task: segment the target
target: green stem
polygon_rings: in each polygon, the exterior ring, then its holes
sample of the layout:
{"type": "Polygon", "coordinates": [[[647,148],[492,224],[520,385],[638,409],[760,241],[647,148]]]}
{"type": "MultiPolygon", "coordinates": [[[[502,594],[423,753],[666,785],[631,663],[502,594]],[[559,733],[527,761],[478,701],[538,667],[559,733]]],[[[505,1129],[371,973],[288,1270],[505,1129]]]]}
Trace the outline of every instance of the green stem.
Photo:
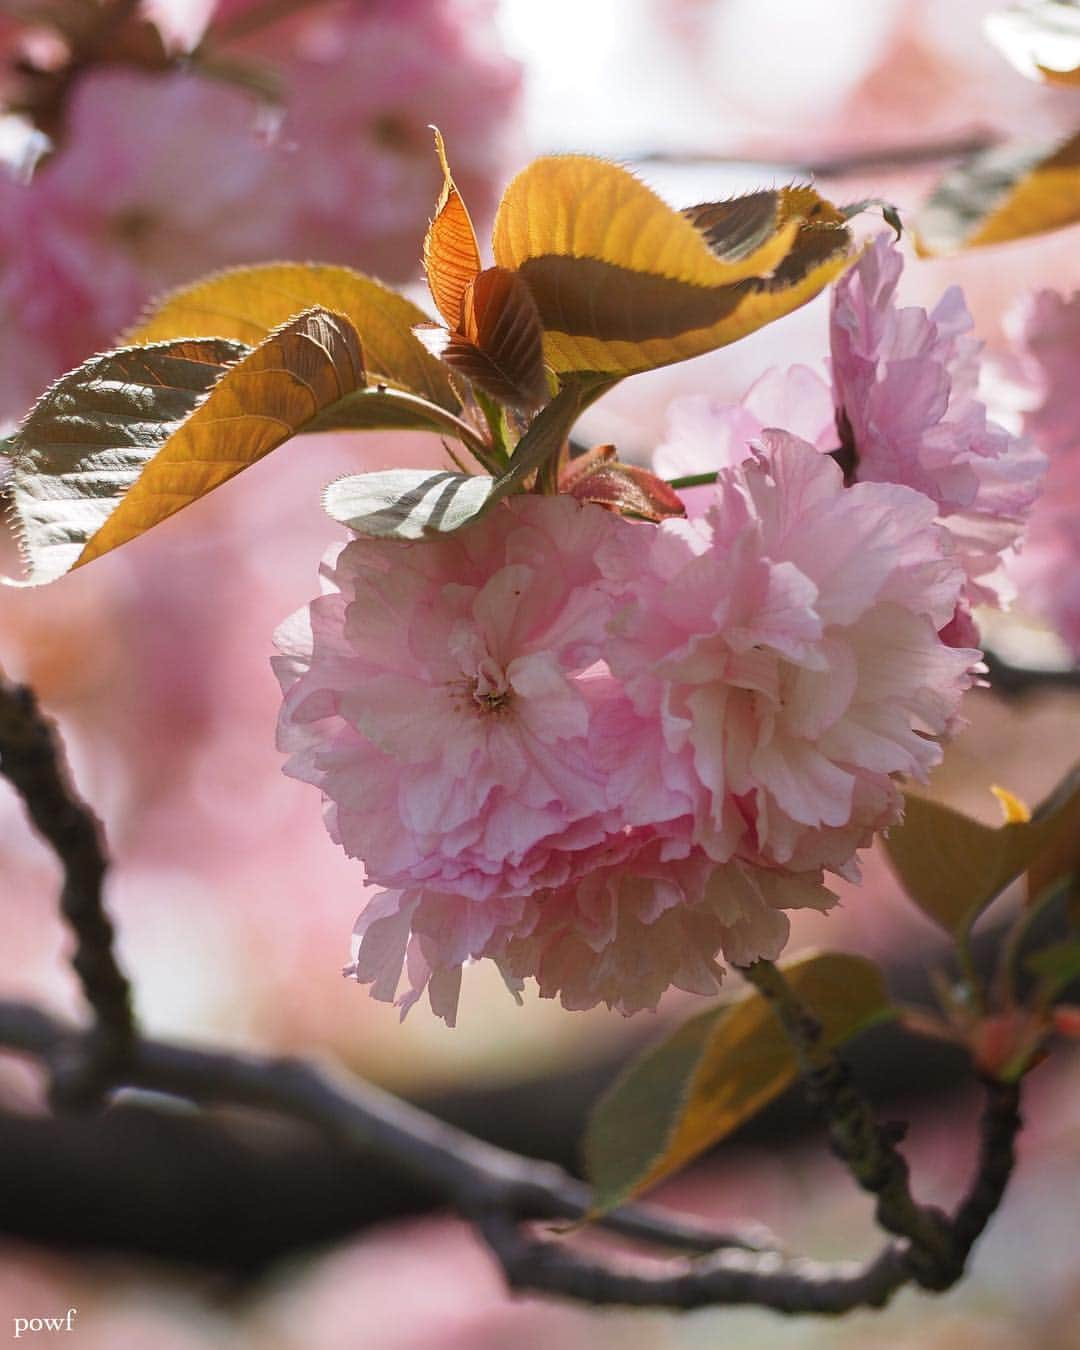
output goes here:
{"type": "Polygon", "coordinates": [[[718,481],[718,472],[709,472],[685,476],[667,481],[667,485],[677,490],[684,488],[712,485],[718,481]]]}

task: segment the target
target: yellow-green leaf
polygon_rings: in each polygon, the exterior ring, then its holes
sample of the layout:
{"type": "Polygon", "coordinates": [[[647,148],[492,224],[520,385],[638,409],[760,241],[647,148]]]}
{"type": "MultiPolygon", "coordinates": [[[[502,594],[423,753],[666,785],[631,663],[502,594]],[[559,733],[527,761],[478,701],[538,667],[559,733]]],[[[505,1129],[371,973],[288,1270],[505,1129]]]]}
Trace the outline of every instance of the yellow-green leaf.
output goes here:
{"type": "Polygon", "coordinates": [[[561,156],[538,159],[512,181],[501,202],[494,227],[493,246],[496,264],[519,271],[534,295],[545,332],[543,354],[556,373],[591,371],[622,375],[685,359],[731,342],[806,302],[851,261],[851,238],[841,214],[809,188],[783,189],[677,212],[625,169],[586,156],[561,156]]]}
{"type": "Polygon", "coordinates": [[[963,249],[1000,243],[1058,229],[1080,221],[1080,134],[1075,134],[1057,145],[1005,145],[980,153],[945,176],[915,220],[917,248],[923,256],[957,252],[963,249]]]}
{"type": "Polygon", "coordinates": [[[1026,820],[1015,817],[999,827],[989,826],[939,802],[911,793],[907,795],[904,821],[890,830],[884,841],[886,852],[910,899],[954,937],[965,933],[985,907],[1012,882],[1026,872],[1032,897],[1063,876],[1080,867],[1080,770],[1074,770],[1026,820]]]}
{"type": "MultiPolygon", "coordinates": [[[[342,405],[363,393],[366,379],[359,339],[348,318],[317,309],[295,317],[252,349],[219,340],[134,348],[93,361],[53,387],[25,421],[16,436],[12,480],[14,503],[32,583],[48,581],[132,540],[242,471],[293,435],[343,423],[342,405]],[[192,359],[206,348],[220,362],[208,371],[192,359]],[[239,358],[225,368],[219,360],[223,354],[239,358]]],[[[386,391],[378,402],[393,402],[386,391]]]]}
{"type": "Polygon", "coordinates": [[[1080,7],[1070,0],[1029,0],[1025,3],[994,12],[984,18],[984,29],[988,38],[1017,69],[1028,78],[1051,83],[1075,84],[1080,82],[1080,7]]]}
{"type": "Polygon", "coordinates": [[[338,266],[275,263],[226,271],[165,297],[125,339],[125,344],[141,344],[191,336],[228,337],[254,346],[299,312],[320,307],[348,317],[359,336],[371,382],[384,382],[419,396],[453,413],[461,409],[444,366],[431,356],[412,331],[414,325],[425,322],[429,317],[405,297],[356,271],[338,266]]]}
{"type": "Polygon", "coordinates": [[[97,355],[52,385],[33,408],[9,443],[12,520],[31,583],[47,582],[67,572],[76,563],[86,543],[105,523],[153,456],[184,423],[229,365],[250,351],[242,344],[218,338],[162,343],[97,355]]]}
{"type": "MultiPolygon", "coordinates": [[[[699,1014],[631,1064],[594,1108],[585,1136],[585,1168],[595,1188],[595,1211],[606,1212],[683,1168],[772,1101],[798,1075],[795,1057],[770,1005],[756,990],[724,1006],[699,1014]]],[[[825,1044],[835,1047],[872,1023],[891,1015],[888,995],[876,965],[862,957],[837,953],[809,954],[781,966],[794,994],[821,1022],[825,1044]]]]}

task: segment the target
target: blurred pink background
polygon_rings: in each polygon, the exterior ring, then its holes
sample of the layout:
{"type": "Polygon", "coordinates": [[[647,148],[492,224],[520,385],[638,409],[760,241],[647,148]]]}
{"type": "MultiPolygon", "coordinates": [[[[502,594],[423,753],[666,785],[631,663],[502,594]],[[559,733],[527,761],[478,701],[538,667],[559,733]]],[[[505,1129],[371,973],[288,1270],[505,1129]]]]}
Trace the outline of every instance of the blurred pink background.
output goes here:
{"type": "MultiPolygon", "coordinates": [[[[982,0],[824,0],[811,8],[773,0],[447,0],[307,5],[297,19],[237,44],[245,57],[278,66],[285,100],[272,116],[239,87],[190,75],[110,69],[81,77],[67,138],[30,184],[0,178],[0,422],[16,420],[49,380],[119,334],[152,293],[229,263],[285,256],[347,263],[419,289],[419,247],[440,179],[426,124],[438,122],[482,239],[503,182],[534,154],[577,148],[628,161],[678,206],[792,178],[797,165],[982,133],[1046,136],[1080,125],[1080,94],[1028,84],[981,39],[982,0]]],[[[443,462],[439,441],[420,436],[342,435],[301,439],[125,550],[41,591],[0,590],[0,666],[33,685],[63,728],[79,786],[105,820],[115,863],[108,896],[145,1027],[156,1034],[334,1055],[356,1071],[403,1091],[512,1078],[587,1061],[643,1027],[607,1013],[571,1014],[533,998],[517,1010],[492,971],[469,971],[454,1032],[419,1008],[405,1021],[339,975],[362,896],[359,871],[327,839],[313,790],[282,776],[273,733],[279,695],[269,667],[272,629],[315,592],[318,560],[338,530],[319,509],[320,486],[343,471],[443,462]]],[[[98,1265],[7,1247],[0,1291],[3,1314],[80,1306],[77,1344],[109,1348],[298,1347],[710,1346],[1018,1347],[1072,1346],[1080,1306],[1075,1217],[1061,1212],[1080,1165],[1080,1084],[1066,1055],[1037,1073],[1017,1181],[966,1282],[942,1299],[903,1294],[889,1311],[828,1323],[783,1323],[766,1313],[608,1314],[507,1297],[478,1242],[449,1218],[383,1227],[335,1252],[286,1269],[239,1312],[218,1307],[201,1283],[112,1260],[98,1265]]],[[[793,1151],[776,1156],[738,1154],[669,1189],[672,1200],[720,1218],[756,1216],[821,1256],[867,1249],[869,1208],[823,1157],[793,1151]]],[[[1037,801],[1078,755],[1080,699],[1060,693],[1008,704],[980,691],[935,790],[992,820],[991,780],[1037,801]]],[[[827,344],[825,298],[729,350],[624,383],[591,413],[587,431],[642,460],[662,434],[667,401],[689,391],[737,398],[766,366],[822,362],[827,344]]],[[[58,870],[0,784],[0,872],[7,897],[0,989],[74,1016],[81,1011],[55,903],[58,870]]],[[[999,344],[1005,311],[1028,289],[1080,287],[1077,229],[906,270],[905,300],[928,305],[953,281],[964,285],[981,336],[999,344]]],[[[880,858],[868,859],[866,883],[831,916],[801,916],[795,945],[826,942],[894,960],[939,950],[929,924],[901,899],[880,858]]],[[[925,1121],[914,1131],[914,1162],[925,1196],[954,1192],[972,1122],[925,1121]]],[[[910,210],[922,200],[941,165],[865,170],[821,181],[842,200],[881,195],[910,210]]],[[[210,4],[156,2],[180,41],[190,44],[210,4]]],[[[0,1064],[8,1106],[36,1109],[37,1083],[7,1060],[0,1064]]],[[[691,1003],[673,998],[650,1025],[657,1030],[691,1003]]],[[[14,545],[3,539],[0,572],[17,573],[14,545]]]]}

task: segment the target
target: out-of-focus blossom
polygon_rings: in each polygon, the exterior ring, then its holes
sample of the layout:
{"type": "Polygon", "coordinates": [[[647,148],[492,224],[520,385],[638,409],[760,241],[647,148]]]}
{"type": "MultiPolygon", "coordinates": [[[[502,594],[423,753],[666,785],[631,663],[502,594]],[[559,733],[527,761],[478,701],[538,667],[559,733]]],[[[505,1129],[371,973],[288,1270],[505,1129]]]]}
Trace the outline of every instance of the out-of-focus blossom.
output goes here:
{"type": "Polygon", "coordinates": [[[1032,514],[1023,551],[1010,567],[1024,607],[1047,618],[1080,660],[1080,381],[1077,374],[1080,357],[1080,291],[1068,297],[1045,289],[1026,298],[1008,315],[1007,328],[1012,347],[1008,381],[1008,400],[1021,411],[1023,429],[1048,457],[1049,465],[1043,492],[1032,514]]]}
{"type": "Polygon", "coordinates": [[[26,185],[0,173],[0,416],[18,417],[49,380],[112,342],[153,293],[220,266],[278,255],[285,243],[275,205],[282,195],[279,154],[255,134],[252,101],[242,92],[186,74],[158,75],[102,69],[81,77],[73,102],[67,143],[26,185]]]}
{"type": "Polygon", "coordinates": [[[951,533],[968,578],[956,625],[966,641],[975,634],[967,610],[973,604],[1001,604],[1012,595],[1001,563],[1014,549],[1037,493],[1045,460],[1034,447],[990,420],[977,392],[981,346],[970,334],[971,321],[959,289],[951,286],[932,311],[896,305],[896,293],[904,260],[898,249],[882,234],[834,289],[831,324],[831,385],[806,367],[793,367],[784,378],[773,371],[756,384],[740,405],[674,404],[667,439],[657,452],[657,471],[672,477],[734,463],[749,453],[748,441],[768,425],[795,431],[823,450],[834,446],[850,480],[902,484],[928,496],[937,506],[939,518],[951,533]]]}
{"type": "Polygon", "coordinates": [[[291,33],[289,58],[280,65],[285,85],[281,142],[290,159],[286,170],[292,207],[290,242],[292,254],[353,264],[386,280],[405,280],[416,272],[423,227],[441,188],[441,172],[432,150],[431,123],[439,126],[452,150],[457,185],[480,221],[489,216],[501,170],[516,148],[514,115],[520,91],[521,69],[503,55],[496,35],[492,0],[410,0],[406,3],[357,3],[312,7],[291,33]]]}
{"type": "MultiPolygon", "coordinates": [[[[52,379],[115,340],[155,293],[232,264],[289,257],[347,264],[395,283],[418,273],[423,229],[442,182],[427,124],[438,122],[453,147],[457,179],[480,218],[489,210],[511,152],[521,72],[498,45],[489,1],[358,3],[303,6],[285,21],[259,26],[259,56],[273,63],[283,102],[271,117],[247,91],[204,74],[90,67],[75,80],[58,148],[27,184],[0,172],[0,419],[16,419],[52,379]]],[[[190,30],[198,16],[184,13],[181,29],[190,30]]]]}
{"type": "Polygon", "coordinates": [[[752,462],[723,470],[707,515],[699,520],[637,525],[564,496],[516,498],[458,537],[416,546],[356,539],[325,572],[331,590],[281,631],[276,668],[287,693],[279,728],[289,773],[322,788],[331,835],[366,864],[369,880],[395,888],[374,899],[358,922],[352,974],[380,998],[394,1000],[406,970],[406,1010],[426,990],[435,1012],[453,1022],[464,962],[492,957],[516,992],[527,977],[569,1007],[653,1008],[667,987],[712,993],[720,980],[719,954],[739,964],[779,955],[789,932],[783,909],[830,904],[821,869],[857,878],[855,852],[900,815],[901,797],[892,775],[926,777],[979,653],[947,647],[936,634],[953,613],[963,579],[929,498],[901,485],[863,483],[846,490],[837,464],[788,433],[769,431],[752,462]]]}

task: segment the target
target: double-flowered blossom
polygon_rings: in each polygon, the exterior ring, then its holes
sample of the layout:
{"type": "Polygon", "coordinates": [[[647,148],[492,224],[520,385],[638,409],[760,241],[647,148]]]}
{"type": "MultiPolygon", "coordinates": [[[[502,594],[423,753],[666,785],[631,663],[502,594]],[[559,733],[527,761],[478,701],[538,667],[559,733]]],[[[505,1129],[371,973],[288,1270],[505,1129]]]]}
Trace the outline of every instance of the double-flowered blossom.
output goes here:
{"type": "Polygon", "coordinates": [[[822,869],[855,876],[854,852],[898,816],[902,800],[892,775],[926,776],[979,653],[949,647],[937,636],[956,606],[964,579],[930,499],[903,485],[865,483],[846,488],[838,465],[795,436],[768,432],[750,462],[723,471],[706,514],[692,521],[634,522],[567,496],[514,497],[456,536],[415,544],[355,539],[325,567],[326,593],[281,629],[276,667],[286,693],[279,730],[289,772],[322,788],[331,835],[365,864],[368,880],[384,888],[358,920],[351,973],[378,996],[409,1006],[426,990],[434,1011],[453,1021],[463,964],[491,957],[516,993],[528,977],[569,1007],[653,1008],[669,986],[707,994],[719,987],[721,958],[739,964],[779,955],[788,935],[787,909],[831,904],[822,869]]]}
{"type": "Polygon", "coordinates": [[[834,289],[830,330],[830,382],[803,365],[764,376],[739,406],[724,405],[697,398],[673,405],[667,442],[657,451],[657,470],[669,476],[703,472],[746,457],[750,441],[766,427],[783,427],[825,451],[834,451],[850,482],[896,483],[911,487],[933,500],[953,539],[968,580],[954,629],[976,636],[966,614],[973,604],[1000,604],[1012,596],[1002,563],[1012,554],[1037,493],[1045,461],[1039,451],[992,421],[978,395],[980,343],[971,336],[971,320],[959,288],[950,286],[932,311],[897,305],[896,295],[904,261],[898,248],[884,234],[870,243],[859,262],[834,289]]]}

